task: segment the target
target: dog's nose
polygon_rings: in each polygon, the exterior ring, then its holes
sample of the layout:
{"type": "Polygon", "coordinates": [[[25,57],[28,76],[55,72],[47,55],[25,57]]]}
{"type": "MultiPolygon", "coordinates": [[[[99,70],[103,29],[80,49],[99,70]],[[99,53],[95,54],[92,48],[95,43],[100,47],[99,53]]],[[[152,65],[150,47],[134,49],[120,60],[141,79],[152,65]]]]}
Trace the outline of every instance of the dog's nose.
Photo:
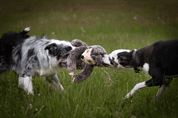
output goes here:
{"type": "Polygon", "coordinates": [[[84,59],[84,57],[85,56],[81,55],[81,59],[84,59]]]}

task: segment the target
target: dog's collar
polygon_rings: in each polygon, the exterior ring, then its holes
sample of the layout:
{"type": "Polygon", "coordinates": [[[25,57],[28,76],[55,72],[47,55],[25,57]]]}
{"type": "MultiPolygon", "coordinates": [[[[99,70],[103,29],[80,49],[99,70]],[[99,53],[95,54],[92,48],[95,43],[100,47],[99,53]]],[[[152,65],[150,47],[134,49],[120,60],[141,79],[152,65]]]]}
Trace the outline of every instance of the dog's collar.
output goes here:
{"type": "Polygon", "coordinates": [[[134,49],[132,55],[133,66],[136,73],[138,73],[142,70],[141,69],[137,67],[136,58],[137,49],[134,49]]]}

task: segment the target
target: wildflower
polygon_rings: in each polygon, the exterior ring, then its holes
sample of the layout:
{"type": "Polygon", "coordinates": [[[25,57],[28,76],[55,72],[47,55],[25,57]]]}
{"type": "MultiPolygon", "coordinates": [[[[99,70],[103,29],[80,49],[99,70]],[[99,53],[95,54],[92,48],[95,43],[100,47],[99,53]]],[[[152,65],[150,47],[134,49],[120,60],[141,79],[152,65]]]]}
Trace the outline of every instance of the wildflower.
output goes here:
{"type": "Polygon", "coordinates": [[[31,109],[32,109],[32,104],[30,104],[28,108],[31,109]]]}
{"type": "Polygon", "coordinates": [[[137,16],[134,16],[133,18],[134,20],[138,20],[137,16]]]}
{"type": "Polygon", "coordinates": [[[73,14],[73,17],[76,17],[76,14],[73,14]]]}

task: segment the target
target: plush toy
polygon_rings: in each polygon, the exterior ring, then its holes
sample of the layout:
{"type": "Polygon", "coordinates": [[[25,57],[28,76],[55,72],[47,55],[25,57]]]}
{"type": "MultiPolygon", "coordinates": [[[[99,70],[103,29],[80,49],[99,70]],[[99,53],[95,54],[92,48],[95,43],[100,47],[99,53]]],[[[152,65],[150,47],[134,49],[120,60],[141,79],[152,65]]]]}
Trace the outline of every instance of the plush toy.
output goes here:
{"type": "Polygon", "coordinates": [[[92,73],[95,66],[101,67],[106,66],[106,67],[110,65],[104,63],[103,61],[104,55],[107,55],[107,53],[105,49],[102,46],[98,45],[87,46],[87,44],[77,39],[76,39],[71,42],[72,44],[73,45],[77,47],[72,51],[71,52],[67,59],[67,68],[70,73],[68,74],[72,75],[72,82],[76,82],[78,83],[83,81],[87,79],[91,74],[92,73]],[[76,74],[74,74],[75,69],[76,71],[76,66],[79,69],[83,69],[80,73],[76,74]]]}

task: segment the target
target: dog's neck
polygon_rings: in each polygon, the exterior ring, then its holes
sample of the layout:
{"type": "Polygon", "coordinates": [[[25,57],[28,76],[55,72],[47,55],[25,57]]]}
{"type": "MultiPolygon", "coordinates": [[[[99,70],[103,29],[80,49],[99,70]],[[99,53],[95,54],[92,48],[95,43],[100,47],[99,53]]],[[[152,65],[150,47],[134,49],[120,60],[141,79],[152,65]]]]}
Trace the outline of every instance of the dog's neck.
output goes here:
{"type": "Polygon", "coordinates": [[[139,57],[137,49],[134,49],[132,53],[132,65],[136,73],[140,72],[142,67],[144,66],[140,64],[139,58],[138,55],[139,57]]]}

